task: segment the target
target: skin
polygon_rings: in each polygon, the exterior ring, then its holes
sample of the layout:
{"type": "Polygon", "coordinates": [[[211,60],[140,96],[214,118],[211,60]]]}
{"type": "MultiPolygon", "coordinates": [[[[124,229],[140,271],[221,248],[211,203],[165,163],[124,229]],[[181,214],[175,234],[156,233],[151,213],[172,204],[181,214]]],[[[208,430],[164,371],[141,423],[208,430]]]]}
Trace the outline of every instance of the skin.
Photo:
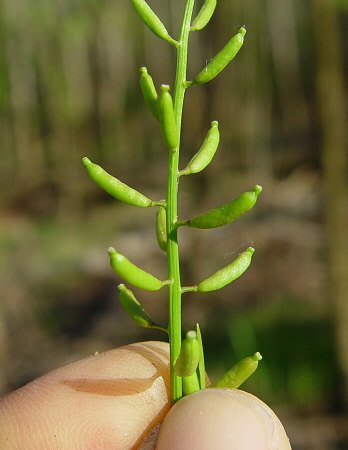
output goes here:
{"type": "Polygon", "coordinates": [[[136,449],[149,450],[155,448],[155,441],[158,439],[156,449],[162,450],[191,449],[220,449],[289,450],[290,446],[280,421],[270,409],[258,399],[239,390],[209,389],[195,393],[181,400],[169,412],[169,345],[161,342],[145,342],[122,347],[75,362],[47,374],[0,399],[0,436],[1,448],[8,450],[20,449],[81,450],[121,450],[136,449]],[[158,437],[159,425],[163,420],[163,424],[158,437]]]}

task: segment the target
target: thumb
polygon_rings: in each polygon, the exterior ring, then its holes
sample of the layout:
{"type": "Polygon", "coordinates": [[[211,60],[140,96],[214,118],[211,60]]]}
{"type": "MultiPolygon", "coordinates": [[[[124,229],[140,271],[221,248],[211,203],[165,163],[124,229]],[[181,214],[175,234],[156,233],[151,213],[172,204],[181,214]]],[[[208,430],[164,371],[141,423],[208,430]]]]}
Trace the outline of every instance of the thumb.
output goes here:
{"type": "Polygon", "coordinates": [[[290,444],[283,427],[280,421],[271,409],[259,399],[252,395],[240,390],[224,389],[217,389],[213,388],[200,391],[183,398],[174,405],[165,418],[162,425],[157,443],[156,450],[191,450],[195,449],[204,450],[251,450],[291,450],[290,444]]]}
{"type": "Polygon", "coordinates": [[[161,342],[145,342],[122,347],[78,361],[56,370],[28,384],[0,400],[0,441],[6,450],[25,449],[94,449],[129,449],[137,446],[155,425],[162,421],[169,408],[169,353],[168,344],[161,342]]]}

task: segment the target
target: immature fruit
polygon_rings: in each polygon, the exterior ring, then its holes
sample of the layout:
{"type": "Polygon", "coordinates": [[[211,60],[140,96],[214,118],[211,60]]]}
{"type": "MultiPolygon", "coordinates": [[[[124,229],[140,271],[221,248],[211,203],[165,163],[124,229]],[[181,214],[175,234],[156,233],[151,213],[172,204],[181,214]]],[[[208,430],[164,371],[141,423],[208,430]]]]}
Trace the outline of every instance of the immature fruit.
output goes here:
{"type": "Polygon", "coordinates": [[[161,88],[162,91],[159,102],[159,112],[161,127],[162,134],[165,142],[170,149],[173,150],[178,146],[178,138],[176,122],[174,113],[173,104],[172,98],[169,92],[170,88],[168,85],[162,85],[161,88]]]}
{"type": "Polygon", "coordinates": [[[115,272],[126,281],[137,287],[147,290],[152,291],[159,290],[163,286],[163,282],[149,273],[140,268],[132,263],[123,255],[115,250],[114,248],[110,247],[108,251],[110,258],[110,263],[115,272]]]}
{"type": "Polygon", "coordinates": [[[145,328],[152,328],[155,324],[136,298],[135,297],[131,290],[127,289],[124,284],[120,284],[118,287],[120,293],[119,298],[120,302],[125,310],[134,321],[139,325],[145,328]]]}
{"type": "Polygon", "coordinates": [[[89,175],[95,183],[112,196],[125,203],[131,205],[141,207],[146,207],[153,206],[153,201],[139,192],[125,184],[105,171],[102,167],[93,163],[85,156],[82,161],[86,168],[89,175]]]}
{"type": "Polygon", "coordinates": [[[179,175],[186,175],[199,172],[209,165],[215,154],[218,147],[220,136],[217,121],[213,121],[210,128],[200,149],[193,157],[190,161],[187,166],[184,170],[179,172],[179,175]]]}
{"type": "Polygon", "coordinates": [[[181,376],[182,378],[183,394],[188,395],[201,389],[197,368],[199,365],[201,357],[201,343],[198,341],[196,331],[188,331],[185,338],[182,342],[181,345],[180,355],[175,363],[174,368],[176,375],[181,376]]]}
{"type": "Polygon", "coordinates": [[[175,363],[175,373],[179,376],[183,377],[187,377],[194,374],[197,368],[199,362],[200,354],[200,350],[198,341],[197,336],[195,331],[188,331],[185,338],[182,342],[181,345],[180,355],[175,363]]]}
{"type": "Polygon", "coordinates": [[[217,4],[217,0],[206,0],[202,6],[202,7],[193,22],[190,29],[192,31],[200,30],[204,28],[209,22],[215,10],[217,4]]]}
{"type": "Polygon", "coordinates": [[[197,290],[200,292],[206,292],[219,290],[232,282],[243,274],[250,265],[252,256],[255,250],[251,247],[243,252],[231,263],[218,271],[206,279],[197,284],[197,290]]]}
{"type": "Polygon", "coordinates": [[[253,374],[256,370],[258,366],[258,362],[263,358],[259,352],[255,352],[253,356],[247,357],[243,359],[239,362],[223,375],[213,386],[217,388],[237,388],[253,374]]]}
{"type": "Polygon", "coordinates": [[[166,209],[163,207],[159,207],[156,214],[156,236],[159,247],[164,251],[167,251],[167,236],[166,215],[166,209]]]}
{"type": "Polygon", "coordinates": [[[255,204],[259,195],[263,188],[257,184],[252,190],[243,193],[238,197],[229,203],[213,209],[205,213],[203,213],[189,220],[180,223],[180,225],[185,225],[196,228],[205,229],[220,227],[229,223],[235,220],[250,210],[255,204]]]}
{"type": "Polygon", "coordinates": [[[246,33],[246,29],[243,27],[241,27],[238,33],[231,38],[223,48],[207,65],[194,79],[192,82],[193,85],[203,84],[208,82],[216,77],[233,59],[235,57],[242,46],[244,41],[244,37],[246,33]]]}
{"type": "Polygon", "coordinates": [[[196,372],[191,375],[186,377],[182,377],[182,381],[183,393],[186,396],[198,391],[201,389],[200,386],[197,374],[196,372]]]}
{"type": "Polygon", "coordinates": [[[158,112],[158,106],[157,101],[158,97],[156,89],[152,78],[149,74],[146,67],[141,67],[140,71],[141,73],[140,84],[145,102],[148,108],[157,119],[159,115],[158,112]]]}
{"type": "Polygon", "coordinates": [[[154,34],[160,38],[166,40],[172,40],[165,26],[154,12],[147,3],[143,0],[131,0],[132,3],[135,9],[143,21],[154,34]]]}

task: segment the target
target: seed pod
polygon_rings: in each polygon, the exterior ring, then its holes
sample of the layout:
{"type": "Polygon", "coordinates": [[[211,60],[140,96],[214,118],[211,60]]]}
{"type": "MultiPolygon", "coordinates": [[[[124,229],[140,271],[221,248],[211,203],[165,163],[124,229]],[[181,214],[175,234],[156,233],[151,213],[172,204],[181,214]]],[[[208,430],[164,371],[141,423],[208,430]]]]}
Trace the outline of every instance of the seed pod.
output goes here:
{"type": "Polygon", "coordinates": [[[240,49],[244,41],[244,37],[246,33],[246,29],[243,27],[241,27],[238,33],[231,38],[223,48],[207,65],[194,79],[191,84],[195,85],[202,84],[206,83],[213,79],[229,64],[236,55],[240,49]]]}
{"type": "Polygon", "coordinates": [[[158,244],[161,249],[166,252],[167,250],[167,237],[166,216],[166,211],[164,207],[159,207],[156,214],[156,235],[158,244]]]}
{"type": "Polygon", "coordinates": [[[108,251],[110,258],[110,263],[115,272],[126,281],[137,287],[147,290],[152,291],[159,290],[163,286],[163,282],[158,279],[149,273],[140,268],[132,263],[123,255],[117,252],[114,248],[110,247],[108,251]]]}
{"type": "Polygon", "coordinates": [[[217,0],[205,0],[205,1],[200,10],[198,14],[194,20],[191,26],[190,31],[194,31],[203,29],[209,22],[215,10],[217,4],[217,0]]]}
{"type": "Polygon", "coordinates": [[[135,9],[143,21],[154,34],[160,38],[169,41],[174,40],[170,36],[165,26],[154,12],[147,3],[143,0],[131,0],[132,3],[135,9]]]}
{"type": "Polygon", "coordinates": [[[178,376],[185,377],[191,376],[196,371],[199,361],[200,354],[198,341],[195,331],[188,331],[185,338],[182,342],[181,347],[180,354],[174,365],[175,372],[178,376]]]}
{"type": "Polygon", "coordinates": [[[162,93],[160,97],[159,104],[159,111],[161,127],[163,137],[166,144],[172,151],[177,147],[178,143],[178,139],[176,122],[174,113],[173,104],[172,98],[169,92],[170,87],[167,85],[162,85],[161,87],[162,93]]]}
{"type": "Polygon", "coordinates": [[[247,357],[243,359],[223,375],[213,387],[218,388],[227,388],[236,389],[254,373],[258,367],[258,363],[262,358],[261,354],[257,351],[253,356],[247,357]]]}
{"type": "Polygon", "coordinates": [[[119,298],[120,302],[125,310],[132,319],[139,325],[145,328],[152,328],[155,324],[147,313],[135,297],[131,290],[127,289],[124,284],[120,284],[118,287],[120,293],[119,298]]]}
{"type": "Polygon", "coordinates": [[[218,147],[220,136],[218,125],[218,121],[213,121],[204,141],[200,149],[193,157],[190,161],[187,166],[184,170],[179,172],[179,175],[186,175],[199,172],[203,170],[210,163],[214,156],[218,147]]]}
{"type": "Polygon", "coordinates": [[[207,292],[219,290],[229,284],[236,279],[242,275],[250,265],[252,256],[255,250],[251,247],[243,252],[231,263],[218,271],[206,279],[197,284],[197,290],[200,292],[207,292]]]}
{"type": "Polygon", "coordinates": [[[105,171],[102,167],[93,163],[85,156],[82,161],[86,168],[89,175],[95,183],[112,196],[125,203],[131,205],[141,207],[146,207],[153,206],[153,201],[139,192],[125,184],[105,171]]]}
{"type": "Polygon", "coordinates": [[[195,372],[191,375],[186,377],[182,377],[182,381],[183,393],[184,395],[188,395],[195,392],[203,388],[200,387],[198,377],[196,372],[195,372]]]}
{"type": "Polygon", "coordinates": [[[213,209],[205,213],[199,215],[189,220],[180,223],[180,225],[185,225],[196,228],[205,229],[220,227],[229,223],[235,220],[250,210],[255,204],[259,195],[262,190],[262,186],[256,185],[253,190],[245,192],[231,202],[229,203],[213,209]]]}
{"type": "Polygon", "coordinates": [[[140,71],[141,73],[140,84],[145,102],[148,108],[157,119],[158,117],[158,106],[157,101],[158,97],[156,89],[152,78],[149,74],[146,67],[141,67],[140,71]]]}
{"type": "Polygon", "coordinates": [[[195,329],[199,346],[200,350],[200,357],[199,361],[198,368],[199,381],[200,389],[205,389],[206,385],[206,373],[205,369],[204,352],[201,334],[200,328],[198,322],[195,327],[195,329]]]}

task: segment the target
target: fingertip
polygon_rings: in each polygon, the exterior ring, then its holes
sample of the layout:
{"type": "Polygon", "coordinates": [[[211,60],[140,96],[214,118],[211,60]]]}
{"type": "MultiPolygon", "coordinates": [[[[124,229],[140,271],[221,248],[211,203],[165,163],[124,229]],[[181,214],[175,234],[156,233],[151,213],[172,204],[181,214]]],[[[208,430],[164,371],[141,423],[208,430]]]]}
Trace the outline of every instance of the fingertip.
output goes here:
{"type": "Polygon", "coordinates": [[[252,395],[239,390],[221,389],[207,389],[186,397],[175,404],[164,419],[156,446],[156,450],[189,450],[193,449],[208,450],[212,449],[217,450],[269,450],[291,450],[290,444],[283,427],[280,421],[271,409],[260,400],[252,395]]]}

